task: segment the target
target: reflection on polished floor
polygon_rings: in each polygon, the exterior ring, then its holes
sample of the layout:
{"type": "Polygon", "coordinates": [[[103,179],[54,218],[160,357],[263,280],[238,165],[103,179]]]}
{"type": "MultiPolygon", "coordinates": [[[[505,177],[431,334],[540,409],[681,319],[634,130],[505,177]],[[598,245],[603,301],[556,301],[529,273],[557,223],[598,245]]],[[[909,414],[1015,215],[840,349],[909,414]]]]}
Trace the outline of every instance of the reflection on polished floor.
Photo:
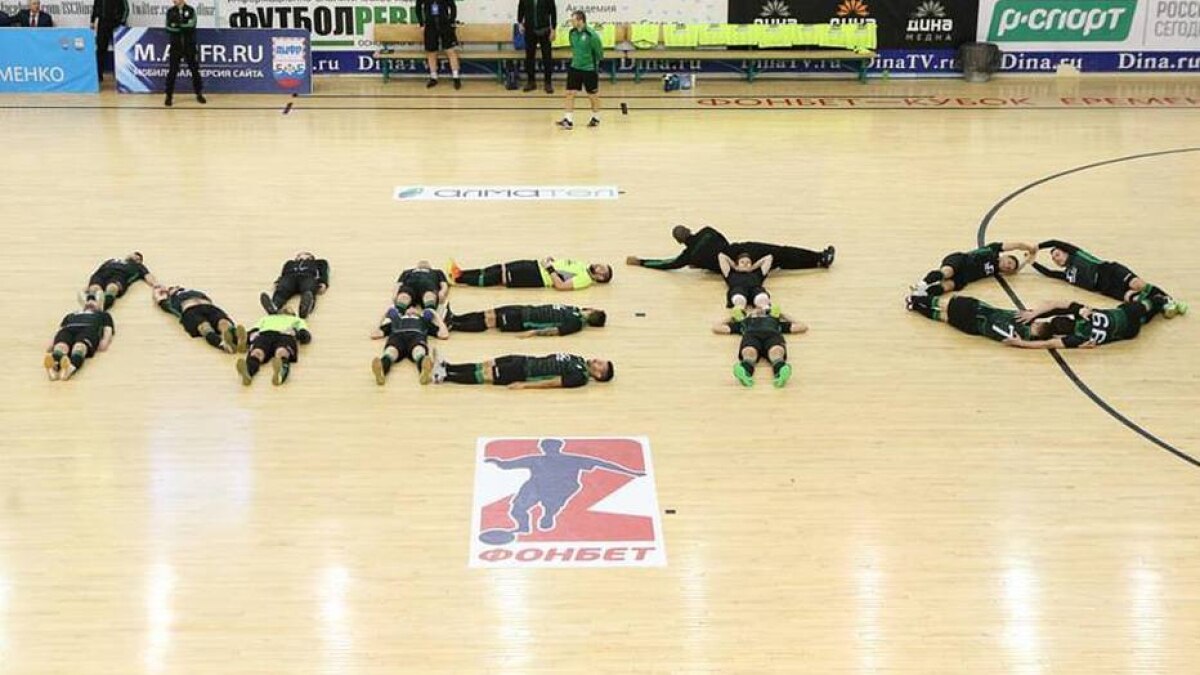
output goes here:
{"type": "MultiPolygon", "coordinates": [[[[490,82],[470,80],[460,96],[429,97],[417,81],[319,80],[316,97],[293,99],[212,96],[208,108],[137,96],[4,98],[0,122],[9,139],[3,154],[0,367],[0,670],[13,673],[436,672],[1189,673],[1200,654],[1200,470],[1131,431],[1082,394],[1048,355],[970,338],[902,311],[903,291],[948,252],[973,247],[982,216],[1006,195],[1050,174],[1118,157],[1200,145],[1200,80],[1184,78],[999,79],[984,86],[945,81],[764,80],[754,84],[702,79],[693,96],[663,96],[653,83],[607,85],[603,126],[566,133],[552,128],[558,98],[508,94],[490,82]],[[475,570],[466,567],[477,437],[648,435],[653,452],[669,565],[655,569],[475,570]],[[455,312],[514,302],[566,301],[608,309],[609,326],[566,338],[519,341],[503,334],[457,335],[440,347],[452,361],[559,350],[614,359],[617,380],[569,392],[418,386],[411,364],[377,388],[368,367],[380,344],[367,339],[400,270],[422,258],[471,264],[553,254],[617,263],[614,283],[573,294],[454,288],[455,312]],[[116,341],[67,385],[45,381],[40,352],[100,260],[137,249],[160,280],[202,288],[242,322],[259,319],[258,296],[294,251],[309,248],[333,262],[332,285],[310,322],[315,336],[286,387],[240,387],[231,359],[188,338],[139,285],[115,307],[116,341]],[[721,280],[692,271],[662,273],[620,265],[627,255],[672,255],[672,224],[713,224],[732,238],[839,247],[833,269],[780,275],[769,284],[785,309],[811,326],[789,342],[797,374],[786,389],[742,389],[730,374],[737,342],[708,332],[723,313],[721,280]],[[395,185],[619,185],[620,200],[604,202],[396,203],[395,185]],[[701,99],[872,101],[861,105],[707,104],[701,99]],[[982,98],[1031,101],[993,110],[982,98]]],[[[1123,262],[1176,295],[1200,304],[1199,152],[1155,156],[1081,171],[1026,191],[994,214],[989,240],[1064,239],[1123,262]]],[[[1062,355],[1078,377],[1112,408],[1177,450],[1200,456],[1200,316],[1151,323],[1136,341],[1062,355]]],[[[1028,272],[1011,281],[1023,301],[1066,298],[1105,301],[1028,272]]],[[[995,282],[978,282],[971,294],[1011,307],[995,282]]]]}

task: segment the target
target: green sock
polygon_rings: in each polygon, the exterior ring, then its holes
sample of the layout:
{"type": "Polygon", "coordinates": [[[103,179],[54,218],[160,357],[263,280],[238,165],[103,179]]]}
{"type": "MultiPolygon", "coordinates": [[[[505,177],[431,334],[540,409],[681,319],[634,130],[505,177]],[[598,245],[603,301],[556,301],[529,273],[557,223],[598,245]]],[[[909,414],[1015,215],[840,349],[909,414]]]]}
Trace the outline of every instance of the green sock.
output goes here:
{"type": "Polygon", "coordinates": [[[393,364],[392,358],[388,355],[384,354],[381,358],[383,369],[384,375],[388,374],[393,364]]]}

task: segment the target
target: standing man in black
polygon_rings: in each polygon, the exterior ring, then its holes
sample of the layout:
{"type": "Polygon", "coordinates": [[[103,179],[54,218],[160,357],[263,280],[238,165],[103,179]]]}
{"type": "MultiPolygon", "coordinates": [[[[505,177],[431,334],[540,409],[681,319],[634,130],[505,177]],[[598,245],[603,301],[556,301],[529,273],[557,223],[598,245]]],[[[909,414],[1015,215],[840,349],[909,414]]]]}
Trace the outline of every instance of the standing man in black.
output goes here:
{"type": "Polygon", "coordinates": [[[95,31],[96,47],[96,55],[99,79],[103,82],[104,58],[112,41],[114,32],[117,27],[125,25],[129,14],[129,6],[127,0],[93,0],[93,6],[91,14],[91,27],[95,31]]]}
{"type": "Polygon", "coordinates": [[[555,0],[519,0],[517,23],[525,41],[526,56],[525,63],[528,81],[523,91],[530,92],[536,90],[535,63],[535,53],[540,46],[545,85],[545,93],[553,94],[552,77],[553,64],[552,57],[552,43],[555,38],[557,19],[555,0]]]}
{"type": "Polygon", "coordinates": [[[166,84],[166,94],[165,105],[169,107],[173,105],[173,96],[177,77],[181,60],[185,60],[191,72],[193,90],[199,103],[204,104],[206,100],[202,92],[203,87],[196,52],[195,32],[197,21],[195,9],[188,5],[185,0],[172,0],[173,5],[168,11],[166,17],[166,25],[170,38],[169,66],[166,84]]]}

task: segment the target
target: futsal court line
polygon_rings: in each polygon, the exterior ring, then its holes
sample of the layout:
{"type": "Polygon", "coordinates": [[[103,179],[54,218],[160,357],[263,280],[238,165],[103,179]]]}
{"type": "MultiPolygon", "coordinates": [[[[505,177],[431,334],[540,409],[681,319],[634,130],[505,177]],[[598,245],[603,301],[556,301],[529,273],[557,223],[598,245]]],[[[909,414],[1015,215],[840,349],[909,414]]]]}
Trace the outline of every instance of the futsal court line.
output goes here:
{"type": "MultiPolygon", "coordinates": [[[[1057,350],[1050,349],[1049,354],[1072,383],[1099,407],[1122,424],[1147,440],[1193,466],[1200,468],[1200,460],[1166,442],[1131,420],[1107,402],[1086,384],[1057,350]]],[[[986,241],[988,228],[999,211],[1005,206],[1019,196],[1039,186],[1069,175],[1100,167],[1133,160],[1200,151],[1200,147],[1188,147],[1126,156],[1080,166],[1047,176],[1024,186],[1006,196],[994,205],[982,219],[977,234],[977,244],[982,247],[986,241]]],[[[996,275],[996,280],[1018,309],[1025,311],[1026,307],[1007,281],[996,275]]]]}

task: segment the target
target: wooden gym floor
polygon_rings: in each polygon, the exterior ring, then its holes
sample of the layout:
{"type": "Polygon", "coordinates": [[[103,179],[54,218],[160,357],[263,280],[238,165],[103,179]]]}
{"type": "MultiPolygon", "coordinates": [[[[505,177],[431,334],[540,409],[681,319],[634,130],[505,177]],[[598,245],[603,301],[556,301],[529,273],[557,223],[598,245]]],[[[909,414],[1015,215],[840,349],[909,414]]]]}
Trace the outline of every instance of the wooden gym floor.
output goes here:
{"type": "MultiPolygon", "coordinates": [[[[565,133],[551,127],[558,98],[510,93],[473,79],[458,98],[445,85],[431,97],[417,81],[321,80],[314,98],[213,97],[205,110],[184,99],[168,112],[156,96],[0,98],[3,254],[0,301],[0,670],[7,673],[727,672],[892,673],[1190,673],[1200,652],[1200,469],[1120,424],[1081,391],[1047,353],[1007,349],[903,312],[903,291],[948,252],[973,247],[982,217],[1007,194],[1053,173],[1129,155],[1200,146],[1200,81],[1193,77],[1069,80],[1007,78],[976,87],[949,81],[762,80],[754,85],[701,79],[695,94],[663,97],[654,83],[607,85],[603,127],[565,133]],[[670,564],[660,569],[483,571],[466,568],[475,441],[478,436],[649,435],[670,564]],[[421,258],[479,263],[549,253],[618,263],[614,284],[573,295],[455,288],[450,304],[459,312],[510,302],[564,300],[609,309],[610,327],[555,341],[460,334],[440,347],[453,360],[563,350],[615,359],[617,380],[571,392],[523,392],[450,386],[419,388],[407,363],[380,389],[367,368],[380,345],[366,339],[400,270],[421,258]],[[116,342],[68,385],[46,382],[40,352],[97,262],[138,248],[161,281],[203,288],[239,319],[250,323],[282,260],[304,247],[331,259],[334,280],[311,322],[315,336],[286,388],[239,386],[232,360],[186,337],[138,285],[115,307],[116,342]],[[670,225],[713,223],[732,238],[839,247],[832,270],[782,274],[769,284],[784,306],[812,328],[790,342],[797,375],[786,389],[743,390],[730,375],[737,340],[708,333],[722,313],[722,282],[697,272],[661,273],[619,265],[626,255],[673,255],[670,225]],[[395,203],[390,193],[397,184],[617,184],[625,193],[614,203],[395,203]]],[[[1199,151],[1134,159],[1070,174],[1024,192],[994,214],[987,239],[1065,239],[1122,262],[1200,308],[1199,151]]],[[[1151,323],[1137,341],[1062,356],[1083,384],[1138,427],[1179,452],[1200,455],[1200,316],[1151,323]]],[[[1096,298],[1026,272],[1011,282],[1021,299],[1096,298]]],[[[991,280],[969,290],[1006,307],[1005,293],[991,280]]]]}

